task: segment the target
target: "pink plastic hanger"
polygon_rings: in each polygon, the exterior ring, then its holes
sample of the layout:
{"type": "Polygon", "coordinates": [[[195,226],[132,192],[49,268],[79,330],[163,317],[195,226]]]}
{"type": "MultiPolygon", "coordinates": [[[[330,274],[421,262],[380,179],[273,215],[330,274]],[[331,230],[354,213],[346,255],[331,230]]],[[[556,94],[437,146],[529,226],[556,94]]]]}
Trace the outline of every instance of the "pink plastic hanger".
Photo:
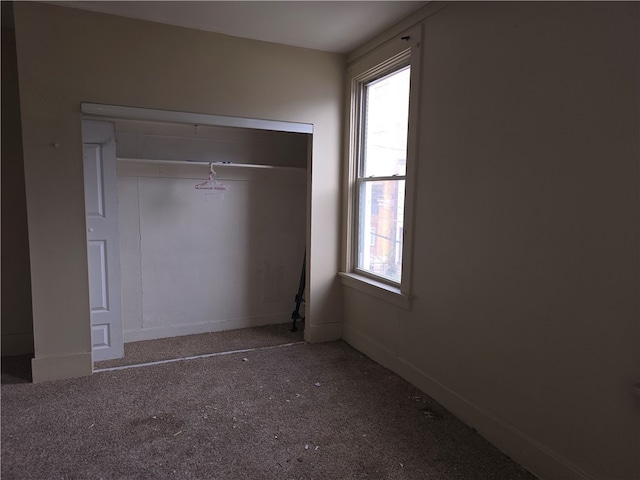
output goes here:
{"type": "Polygon", "coordinates": [[[194,186],[195,189],[204,190],[226,191],[230,189],[230,185],[222,183],[218,181],[213,178],[217,175],[213,168],[213,162],[210,166],[210,172],[207,180],[194,186]]]}

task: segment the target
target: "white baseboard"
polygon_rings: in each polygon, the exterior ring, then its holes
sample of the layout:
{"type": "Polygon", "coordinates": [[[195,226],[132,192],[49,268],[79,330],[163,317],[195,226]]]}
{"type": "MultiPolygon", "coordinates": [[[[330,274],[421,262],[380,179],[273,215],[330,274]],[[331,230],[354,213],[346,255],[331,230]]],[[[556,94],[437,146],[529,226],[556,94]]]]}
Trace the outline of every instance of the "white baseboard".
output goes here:
{"type": "Polygon", "coordinates": [[[39,357],[32,359],[32,374],[33,382],[36,383],[47,381],[91,375],[93,368],[92,357],[91,352],[77,354],[47,357],[39,357]]]}
{"type": "Polygon", "coordinates": [[[593,477],[580,470],[531,438],[508,425],[456,393],[376,341],[350,327],[345,325],[343,329],[343,339],[355,348],[408,381],[430,396],[467,425],[473,428],[487,440],[540,478],[546,480],[595,480],[593,477]]]}
{"type": "Polygon", "coordinates": [[[336,323],[315,325],[311,325],[307,323],[304,328],[304,339],[311,343],[318,343],[338,340],[342,338],[342,323],[336,323]]]}
{"type": "Polygon", "coordinates": [[[288,314],[279,314],[264,316],[233,319],[201,323],[171,326],[145,328],[140,330],[124,331],[124,343],[188,335],[215,332],[276,324],[288,323],[290,320],[286,318],[288,314]]]}
{"type": "Polygon", "coordinates": [[[34,353],[33,333],[21,333],[19,334],[3,334],[1,338],[1,356],[14,356],[34,353]]]}

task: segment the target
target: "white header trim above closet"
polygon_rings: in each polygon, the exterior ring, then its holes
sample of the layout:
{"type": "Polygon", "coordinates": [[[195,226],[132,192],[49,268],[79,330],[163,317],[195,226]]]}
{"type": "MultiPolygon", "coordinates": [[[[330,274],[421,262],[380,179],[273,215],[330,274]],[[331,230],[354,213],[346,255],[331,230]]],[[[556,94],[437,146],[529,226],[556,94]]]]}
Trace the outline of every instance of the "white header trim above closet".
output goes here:
{"type": "Polygon", "coordinates": [[[81,107],[81,112],[86,115],[102,117],[141,120],[202,125],[222,126],[297,133],[313,134],[313,124],[246,118],[164,110],[88,103],[82,102],[81,107]]]}

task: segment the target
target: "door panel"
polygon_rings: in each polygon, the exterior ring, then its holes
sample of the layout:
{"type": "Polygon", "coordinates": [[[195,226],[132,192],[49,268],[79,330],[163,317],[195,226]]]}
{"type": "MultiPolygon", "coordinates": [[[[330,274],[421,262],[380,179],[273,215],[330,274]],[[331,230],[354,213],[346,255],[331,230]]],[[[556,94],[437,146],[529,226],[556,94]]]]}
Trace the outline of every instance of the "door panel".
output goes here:
{"type": "Polygon", "coordinates": [[[83,149],[85,192],[85,203],[87,219],[87,248],[92,335],[92,352],[94,361],[120,358],[124,355],[122,326],[122,310],[120,284],[119,238],[117,208],[117,184],[114,124],[107,122],[84,120],[83,125],[83,149]]]}
{"type": "Polygon", "coordinates": [[[104,218],[104,196],[103,187],[104,179],[102,174],[104,166],[101,149],[101,145],[89,144],[84,144],[84,166],[85,188],[85,196],[86,212],[88,217],[100,217],[104,218]]]}
{"type": "Polygon", "coordinates": [[[89,271],[93,273],[89,276],[90,298],[90,306],[92,314],[109,310],[108,301],[107,268],[105,250],[105,241],[88,241],[88,253],[89,271]]]}

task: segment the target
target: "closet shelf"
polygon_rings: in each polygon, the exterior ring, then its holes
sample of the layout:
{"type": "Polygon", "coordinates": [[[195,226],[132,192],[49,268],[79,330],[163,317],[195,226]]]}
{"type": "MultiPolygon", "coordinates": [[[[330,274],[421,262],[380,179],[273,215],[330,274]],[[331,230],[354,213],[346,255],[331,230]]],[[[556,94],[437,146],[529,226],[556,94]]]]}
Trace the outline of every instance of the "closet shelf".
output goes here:
{"type": "Polygon", "coordinates": [[[156,165],[201,166],[209,167],[211,164],[217,169],[223,169],[227,168],[234,169],[258,169],[269,170],[292,171],[303,171],[307,168],[299,167],[294,167],[267,165],[253,164],[225,163],[191,161],[171,160],[145,159],[129,158],[122,158],[118,157],[117,162],[156,165]]]}

